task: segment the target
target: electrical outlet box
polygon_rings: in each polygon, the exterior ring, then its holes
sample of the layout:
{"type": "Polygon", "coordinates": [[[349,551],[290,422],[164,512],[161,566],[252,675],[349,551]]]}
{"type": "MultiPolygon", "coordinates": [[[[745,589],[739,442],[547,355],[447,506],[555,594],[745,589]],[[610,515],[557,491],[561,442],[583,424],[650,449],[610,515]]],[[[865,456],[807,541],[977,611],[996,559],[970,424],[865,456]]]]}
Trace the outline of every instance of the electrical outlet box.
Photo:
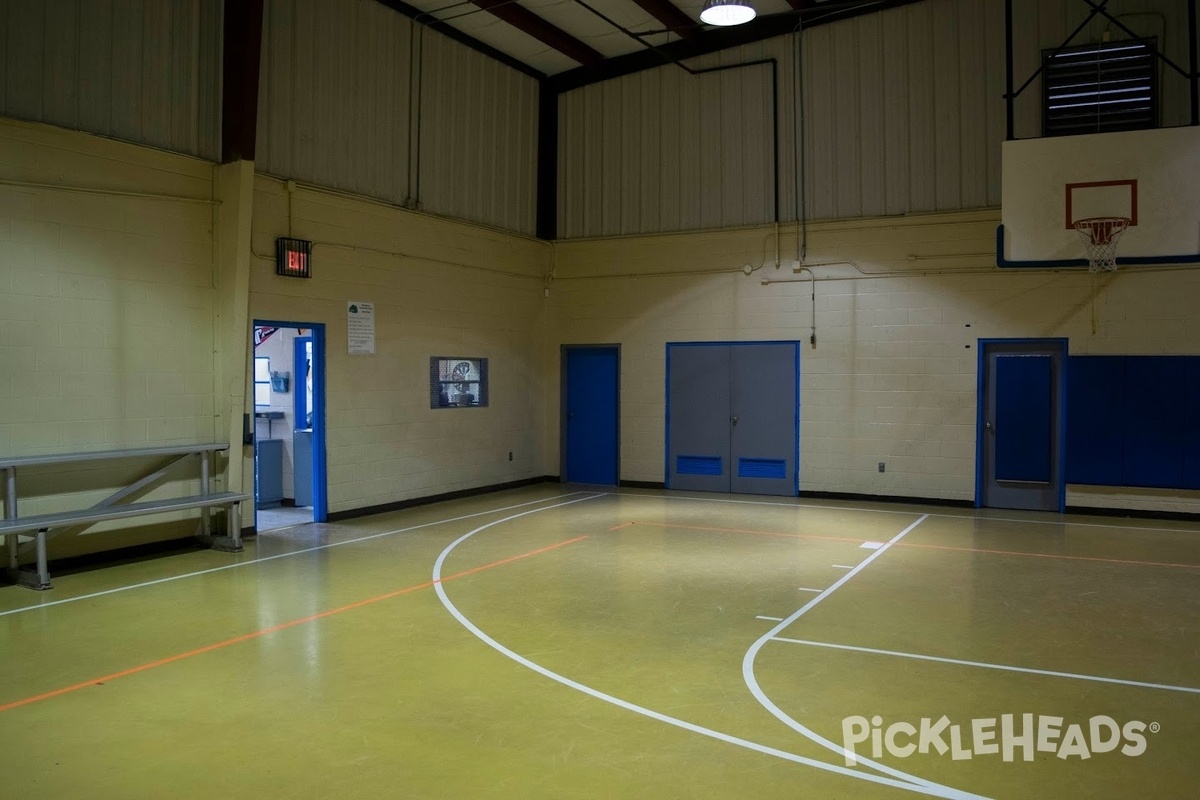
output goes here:
{"type": "Polygon", "coordinates": [[[878,465],[878,470],[881,474],[885,472],[885,462],[879,462],[878,465]]]}
{"type": "Polygon", "coordinates": [[[509,450],[508,455],[508,459],[509,461],[513,461],[513,452],[509,450]]]}

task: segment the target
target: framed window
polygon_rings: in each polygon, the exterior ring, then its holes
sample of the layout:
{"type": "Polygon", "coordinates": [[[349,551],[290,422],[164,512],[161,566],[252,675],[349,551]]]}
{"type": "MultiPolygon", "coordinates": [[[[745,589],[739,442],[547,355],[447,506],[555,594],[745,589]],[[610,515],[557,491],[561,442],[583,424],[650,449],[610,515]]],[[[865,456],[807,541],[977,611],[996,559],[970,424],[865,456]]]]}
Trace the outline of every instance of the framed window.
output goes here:
{"type": "Polygon", "coordinates": [[[271,384],[270,357],[256,357],[254,361],[254,400],[256,408],[267,407],[271,406],[271,384]]]}
{"type": "Polygon", "coordinates": [[[430,408],[468,407],[488,406],[488,367],[486,358],[454,357],[436,356],[430,358],[430,408]]]}
{"type": "Polygon", "coordinates": [[[1142,41],[1113,41],[1043,52],[1043,136],[1053,136],[1155,128],[1159,118],[1159,93],[1157,45],[1155,38],[1142,41]]]}

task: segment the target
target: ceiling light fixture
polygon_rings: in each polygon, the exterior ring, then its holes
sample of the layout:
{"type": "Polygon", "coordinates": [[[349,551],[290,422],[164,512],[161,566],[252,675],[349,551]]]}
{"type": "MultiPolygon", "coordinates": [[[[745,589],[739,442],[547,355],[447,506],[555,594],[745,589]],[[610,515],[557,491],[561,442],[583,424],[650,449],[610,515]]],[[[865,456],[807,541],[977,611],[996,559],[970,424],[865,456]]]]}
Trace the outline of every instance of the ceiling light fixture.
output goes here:
{"type": "Polygon", "coordinates": [[[707,0],[700,14],[701,21],[707,24],[717,26],[733,26],[746,23],[755,18],[756,13],[749,0],[707,0]]]}

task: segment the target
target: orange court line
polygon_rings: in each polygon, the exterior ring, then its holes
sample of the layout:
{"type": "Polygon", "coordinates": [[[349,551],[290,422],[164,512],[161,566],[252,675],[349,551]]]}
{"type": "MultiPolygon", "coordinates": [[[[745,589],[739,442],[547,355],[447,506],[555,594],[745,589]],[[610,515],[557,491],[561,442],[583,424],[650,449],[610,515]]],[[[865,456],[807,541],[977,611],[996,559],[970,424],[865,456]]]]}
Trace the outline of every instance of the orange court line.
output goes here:
{"type": "Polygon", "coordinates": [[[565,541],[445,576],[438,581],[432,580],[287,622],[127,669],[0,706],[0,713],[23,706],[142,672],[263,636],[267,634],[279,631],[431,587],[438,583],[443,583],[563,547],[587,539],[586,534],[565,541]]]}
{"type": "Polygon", "coordinates": [[[896,546],[916,548],[944,550],[1013,556],[1098,562],[1128,565],[1169,567],[1189,569],[1200,569],[1200,564],[1192,564],[1168,562],[1160,562],[1065,555],[975,548],[971,548],[906,542],[900,542],[896,546]]]}
{"type": "MultiPolygon", "coordinates": [[[[1200,564],[1147,561],[1039,553],[916,543],[907,541],[894,543],[895,547],[931,549],[1010,556],[1047,558],[1052,559],[1087,561],[1128,565],[1169,567],[1189,569],[1200,569],[1200,564]]],[[[851,542],[860,544],[870,540],[849,538],[753,530],[683,525],[674,525],[650,522],[632,522],[628,525],[643,525],[667,528],[762,535],[767,536],[851,542]]]]}
{"type": "Polygon", "coordinates": [[[679,525],[651,522],[631,522],[626,525],[639,525],[673,529],[681,529],[758,535],[791,538],[849,542],[858,544],[865,543],[867,539],[790,533],[768,531],[687,525],[679,525]]]}
{"type": "Polygon", "coordinates": [[[623,529],[631,526],[637,524],[633,522],[627,522],[608,529],[610,533],[611,532],[623,529]]]}

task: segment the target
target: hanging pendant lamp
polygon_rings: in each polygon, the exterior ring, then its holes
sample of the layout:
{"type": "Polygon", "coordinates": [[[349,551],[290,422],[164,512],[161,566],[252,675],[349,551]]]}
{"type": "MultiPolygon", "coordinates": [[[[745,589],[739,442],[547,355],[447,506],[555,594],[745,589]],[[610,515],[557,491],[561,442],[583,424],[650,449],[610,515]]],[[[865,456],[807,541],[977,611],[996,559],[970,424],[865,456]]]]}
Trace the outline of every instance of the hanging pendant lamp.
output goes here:
{"type": "Polygon", "coordinates": [[[708,0],[700,14],[701,21],[707,24],[717,26],[733,26],[746,23],[755,18],[756,13],[749,0],[708,0]]]}

